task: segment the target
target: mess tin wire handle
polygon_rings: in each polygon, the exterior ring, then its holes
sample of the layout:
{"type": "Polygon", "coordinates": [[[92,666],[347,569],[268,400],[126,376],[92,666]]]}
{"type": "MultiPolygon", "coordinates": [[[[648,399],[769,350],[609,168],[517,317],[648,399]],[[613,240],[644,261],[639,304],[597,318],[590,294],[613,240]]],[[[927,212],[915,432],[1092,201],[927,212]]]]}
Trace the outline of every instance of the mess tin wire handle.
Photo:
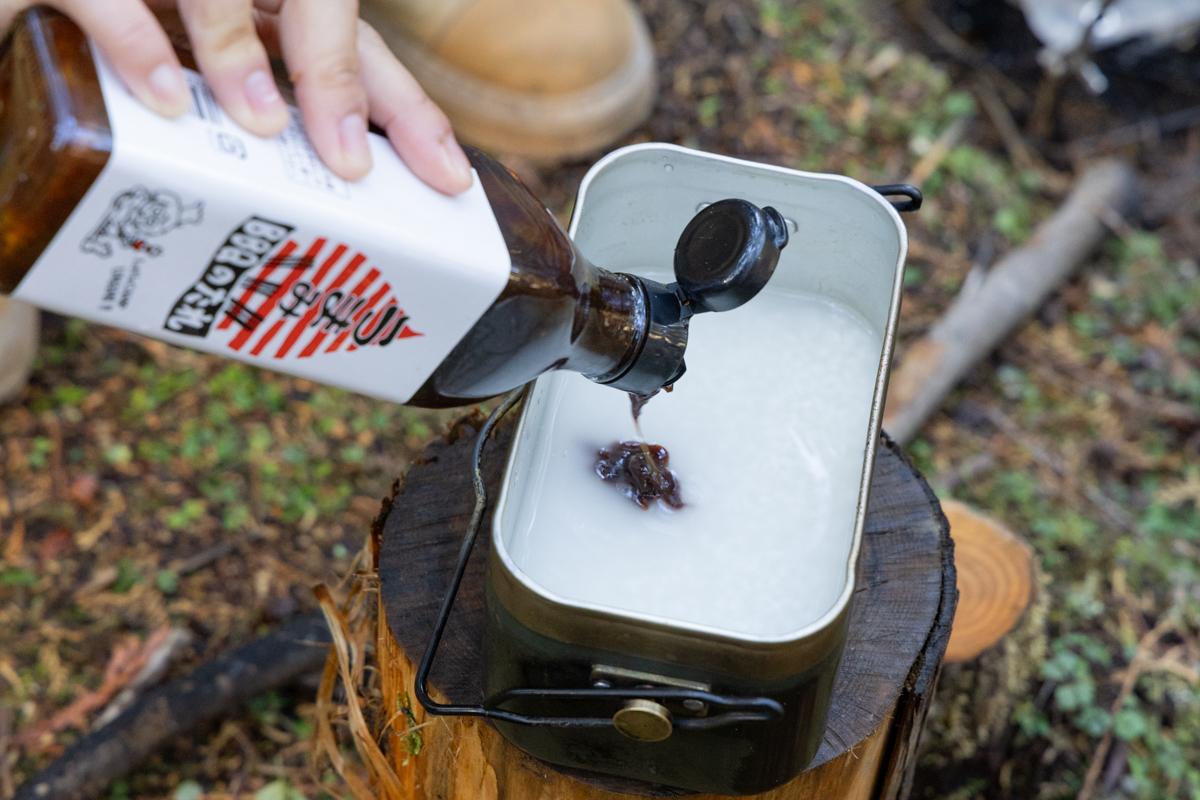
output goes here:
{"type": "Polygon", "coordinates": [[[902,196],[908,199],[903,201],[890,201],[894,208],[901,213],[918,211],[921,207],[924,200],[920,189],[908,184],[890,184],[869,187],[874,191],[885,197],[902,196]]]}
{"type": "Polygon", "coordinates": [[[428,694],[427,682],[437,650],[443,635],[487,506],[487,494],[481,471],[483,448],[500,419],[518,403],[525,389],[510,392],[490,415],[478,434],[474,450],[472,473],[476,502],[451,581],[444,598],[429,642],[417,671],[414,688],[419,703],[430,715],[482,717],[510,723],[559,727],[608,727],[614,725],[612,717],[549,717],[524,715],[496,708],[509,701],[524,699],[569,700],[604,700],[699,701],[718,713],[696,718],[676,718],[671,722],[678,729],[708,729],[748,722],[767,722],[782,718],[784,711],[781,704],[769,698],[744,698],[723,696],[700,690],[667,687],[558,689],[521,688],[507,689],[492,695],[481,705],[458,705],[437,703],[428,694]]]}

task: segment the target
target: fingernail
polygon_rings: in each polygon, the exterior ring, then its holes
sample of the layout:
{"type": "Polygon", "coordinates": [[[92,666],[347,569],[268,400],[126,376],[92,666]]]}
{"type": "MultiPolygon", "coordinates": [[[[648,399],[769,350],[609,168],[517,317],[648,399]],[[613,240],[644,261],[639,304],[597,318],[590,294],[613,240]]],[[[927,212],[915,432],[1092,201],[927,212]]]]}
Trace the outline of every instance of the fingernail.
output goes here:
{"type": "Polygon", "coordinates": [[[259,114],[266,115],[277,114],[283,107],[283,100],[272,77],[265,70],[258,70],[251,73],[245,80],[245,93],[252,110],[259,114]]]}
{"type": "Polygon", "coordinates": [[[354,113],[343,118],[340,127],[340,133],[342,153],[347,160],[356,166],[370,165],[370,154],[367,139],[367,123],[362,115],[354,113]]]}
{"type": "Polygon", "coordinates": [[[173,105],[179,104],[186,96],[188,89],[181,70],[178,66],[168,63],[162,63],[150,73],[149,80],[150,87],[157,99],[164,104],[173,105]]]}
{"type": "Polygon", "coordinates": [[[452,135],[446,135],[441,138],[442,151],[444,164],[447,170],[457,182],[463,185],[464,189],[469,188],[473,181],[470,164],[465,154],[456,140],[452,135]]]}

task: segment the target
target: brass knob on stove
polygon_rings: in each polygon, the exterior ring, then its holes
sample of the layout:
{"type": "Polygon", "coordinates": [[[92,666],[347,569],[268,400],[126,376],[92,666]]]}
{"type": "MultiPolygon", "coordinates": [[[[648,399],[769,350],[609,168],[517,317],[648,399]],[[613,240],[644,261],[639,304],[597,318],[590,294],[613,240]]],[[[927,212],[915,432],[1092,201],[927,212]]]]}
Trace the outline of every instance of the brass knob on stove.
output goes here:
{"type": "Polygon", "coordinates": [[[624,707],[617,711],[613,718],[614,727],[623,735],[636,741],[649,742],[661,741],[669,737],[673,730],[672,718],[668,710],[659,703],[642,699],[635,699],[627,702],[624,707]]]}

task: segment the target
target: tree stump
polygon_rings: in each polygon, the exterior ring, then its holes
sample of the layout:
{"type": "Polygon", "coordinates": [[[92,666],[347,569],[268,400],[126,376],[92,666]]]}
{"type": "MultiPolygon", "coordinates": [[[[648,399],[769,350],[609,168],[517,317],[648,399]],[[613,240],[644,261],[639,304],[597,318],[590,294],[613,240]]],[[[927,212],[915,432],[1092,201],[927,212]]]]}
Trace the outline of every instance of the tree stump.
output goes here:
{"type": "Polygon", "coordinates": [[[959,602],[937,697],[930,707],[920,760],[923,784],[949,793],[953,787],[943,779],[952,763],[958,770],[977,768],[981,774],[996,775],[1003,783],[1003,770],[1013,734],[1013,712],[1029,695],[1048,648],[1047,615],[1050,597],[1045,588],[1045,578],[1028,543],[996,521],[957,501],[945,501],[944,510],[953,530],[959,602]]]}
{"type": "MultiPolygon", "coordinates": [[[[955,574],[947,523],[934,494],[897,445],[885,437],[879,445],[847,641],[836,679],[824,742],[808,770],[792,782],[759,796],[764,800],[840,799],[849,800],[905,798],[911,785],[917,742],[942,663],[956,603],[955,574]]],[[[478,418],[460,420],[446,440],[430,446],[409,471],[383,526],[380,563],[380,620],[376,656],[385,698],[411,698],[415,665],[422,658],[475,502],[469,471],[478,418]]],[[[482,720],[453,717],[430,718],[412,701],[421,741],[420,752],[410,756],[414,740],[401,738],[410,723],[399,714],[388,731],[395,768],[412,800],[534,800],[615,800],[618,796],[681,797],[692,793],[598,774],[562,770],[523,753],[482,720]]],[[[484,577],[492,508],[488,510],[431,676],[435,699],[481,703],[480,645],[484,621],[484,577]]],[[[485,449],[483,475],[492,501],[497,494],[517,414],[509,413],[485,449]]]]}

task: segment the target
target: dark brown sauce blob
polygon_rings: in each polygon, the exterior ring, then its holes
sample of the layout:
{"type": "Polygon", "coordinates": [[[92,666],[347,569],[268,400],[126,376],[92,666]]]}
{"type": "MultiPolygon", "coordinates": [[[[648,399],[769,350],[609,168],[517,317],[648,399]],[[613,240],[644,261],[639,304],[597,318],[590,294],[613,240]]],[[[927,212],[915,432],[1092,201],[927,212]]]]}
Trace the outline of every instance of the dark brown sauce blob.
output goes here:
{"type": "Polygon", "coordinates": [[[600,450],[596,468],[597,473],[602,480],[613,483],[627,496],[644,509],[648,509],[655,500],[661,500],[671,508],[680,509],[683,505],[679,483],[675,474],[668,467],[669,455],[665,447],[635,441],[618,442],[600,450]]]}

